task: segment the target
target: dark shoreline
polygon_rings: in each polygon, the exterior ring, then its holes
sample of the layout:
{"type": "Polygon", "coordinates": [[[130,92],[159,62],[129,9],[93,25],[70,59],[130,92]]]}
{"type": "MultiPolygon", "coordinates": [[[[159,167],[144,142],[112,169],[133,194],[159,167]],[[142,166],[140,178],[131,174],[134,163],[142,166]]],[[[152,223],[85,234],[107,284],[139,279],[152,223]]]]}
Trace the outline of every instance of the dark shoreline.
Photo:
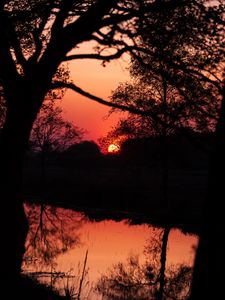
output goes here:
{"type": "Polygon", "coordinates": [[[179,228],[185,232],[199,233],[201,224],[202,207],[207,188],[207,170],[204,168],[192,169],[182,169],[174,168],[168,170],[168,184],[167,189],[168,203],[165,205],[162,200],[162,195],[161,176],[160,169],[145,166],[129,167],[124,168],[116,166],[107,167],[90,167],[82,168],[51,166],[46,169],[46,175],[45,182],[41,181],[41,168],[24,168],[24,179],[23,188],[24,200],[31,203],[41,203],[75,210],[83,212],[92,220],[99,221],[106,219],[111,219],[117,221],[128,218],[131,224],[137,224],[146,223],[162,227],[169,226],[179,228]]]}
{"type": "Polygon", "coordinates": [[[116,207],[100,207],[86,204],[84,205],[66,202],[58,201],[51,201],[50,199],[43,201],[38,197],[30,197],[25,203],[32,204],[30,203],[39,205],[42,204],[69,209],[79,212],[84,213],[90,221],[99,222],[105,220],[112,220],[118,222],[123,220],[127,220],[131,226],[132,225],[147,224],[163,228],[167,227],[176,228],[180,229],[182,232],[187,233],[199,234],[200,229],[201,225],[201,217],[200,213],[196,214],[181,214],[174,211],[164,210],[157,208],[146,207],[140,210],[130,207],[128,209],[116,207]]]}

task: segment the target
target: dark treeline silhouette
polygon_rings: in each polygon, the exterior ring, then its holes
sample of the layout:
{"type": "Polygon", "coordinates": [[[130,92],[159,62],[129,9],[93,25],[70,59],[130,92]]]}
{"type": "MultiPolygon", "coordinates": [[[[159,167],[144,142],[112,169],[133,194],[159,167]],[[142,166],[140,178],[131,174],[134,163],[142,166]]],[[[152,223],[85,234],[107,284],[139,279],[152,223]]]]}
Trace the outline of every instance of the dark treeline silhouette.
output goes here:
{"type": "MultiPolygon", "coordinates": [[[[99,146],[93,141],[81,141],[69,146],[63,151],[49,151],[46,155],[46,163],[50,165],[61,166],[66,165],[70,167],[85,167],[97,166],[102,167],[113,166],[117,167],[125,165],[129,166],[136,165],[140,165],[153,168],[161,165],[161,161],[163,158],[162,147],[163,149],[163,143],[160,137],[151,136],[153,137],[137,138],[129,138],[120,144],[120,150],[116,153],[103,154],[101,151],[99,146]]],[[[169,163],[168,167],[170,168],[191,169],[208,168],[208,157],[212,147],[213,135],[212,133],[202,133],[189,132],[189,137],[188,139],[181,134],[172,134],[166,137],[167,143],[167,148],[169,163]]],[[[42,151],[35,152],[31,151],[27,155],[27,162],[39,164],[39,160],[41,160],[42,151]]]]}
{"type": "Polygon", "coordinates": [[[86,166],[90,166],[96,163],[97,165],[100,160],[102,156],[102,154],[99,147],[95,142],[91,141],[83,141],[81,142],[76,144],[69,147],[63,152],[61,156],[61,160],[62,164],[67,162],[70,164],[71,163],[75,165],[86,166]]]}
{"type": "MultiPolygon", "coordinates": [[[[59,151],[55,150],[46,151],[45,156],[45,166],[44,164],[45,172],[45,177],[49,177],[47,173],[49,168],[54,167],[60,167],[72,169],[81,168],[91,168],[104,165],[104,156],[101,152],[99,146],[95,142],[91,141],[83,140],[84,141],[74,143],[67,147],[63,150],[59,151]]],[[[31,149],[27,152],[25,160],[25,165],[24,163],[25,168],[32,168],[32,167],[40,169],[41,165],[42,165],[43,155],[42,151],[35,151],[35,152],[31,149]]]]}
{"type": "Polygon", "coordinates": [[[152,222],[157,225],[164,224],[173,224],[190,231],[198,231],[201,215],[201,206],[206,190],[206,183],[208,163],[208,153],[205,148],[211,138],[210,134],[204,135],[193,133],[191,137],[204,147],[199,148],[181,135],[172,135],[167,137],[168,149],[168,199],[170,206],[170,211],[163,212],[160,200],[162,188],[161,183],[161,154],[162,142],[159,137],[136,139],[129,139],[122,143],[120,150],[117,154],[102,154],[97,144],[93,142],[85,141],[71,146],[63,152],[51,152],[46,159],[46,174],[45,191],[43,196],[40,189],[41,158],[38,153],[30,155],[27,159],[24,170],[24,191],[26,198],[35,201],[39,198],[42,202],[67,207],[83,208],[88,214],[88,208],[97,210],[101,208],[105,212],[101,214],[93,213],[94,218],[116,218],[115,212],[110,213],[105,210],[113,209],[122,212],[117,216],[120,218],[124,217],[124,211],[129,211],[132,215],[132,222],[152,222]],[[143,215],[149,209],[149,215],[143,215]]]}
{"type": "MultiPolygon", "coordinates": [[[[180,134],[172,134],[166,137],[167,145],[167,152],[169,163],[168,167],[185,169],[186,168],[194,169],[203,167],[207,168],[208,162],[208,158],[210,150],[212,146],[212,134],[198,134],[189,132],[190,140],[180,134]]],[[[151,167],[159,166],[160,162],[163,158],[162,148],[164,143],[160,137],[148,137],[144,138],[128,139],[122,143],[120,151],[120,155],[131,164],[136,164],[141,163],[145,165],[149,165],[151,167]]]]}

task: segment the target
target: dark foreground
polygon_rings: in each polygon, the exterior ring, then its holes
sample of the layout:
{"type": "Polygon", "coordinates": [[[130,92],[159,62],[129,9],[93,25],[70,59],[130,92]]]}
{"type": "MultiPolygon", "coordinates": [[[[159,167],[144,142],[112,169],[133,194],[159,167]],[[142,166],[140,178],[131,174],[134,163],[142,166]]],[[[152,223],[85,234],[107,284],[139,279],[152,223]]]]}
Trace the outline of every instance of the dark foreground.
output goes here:
{"type": "Polygon", "coordinates": [[[22,276],[19,283],[19,290],[16,291],[13,286],[11,292],[9,289],[7,292],[7,298],[5,299],[9,299],[34,300],[60,300],[67,299],[66,297],[60,296],[57,293],[57,292],[44,285],[40,284],[36,281],[35,281],[30,278],[23,276],[22,276]]]}

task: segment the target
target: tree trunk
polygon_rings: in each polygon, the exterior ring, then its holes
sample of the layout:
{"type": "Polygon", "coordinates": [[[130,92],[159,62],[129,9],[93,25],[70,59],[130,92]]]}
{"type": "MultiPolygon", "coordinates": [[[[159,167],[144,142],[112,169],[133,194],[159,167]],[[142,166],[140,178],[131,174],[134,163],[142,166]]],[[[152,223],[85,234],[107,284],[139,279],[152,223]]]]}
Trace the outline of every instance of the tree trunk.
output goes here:
{"type": "Polygon", "coordinates": [[[220,117],[217,127],[211,155],[208,186],[208,191],[204,207],[203,216],[203,224],[198,248],[195,263],[192,286],[191,300],[200,299],[222,299],[224,296],[224,281],[225,259],[225,244],[223,240],[225,236],[224,200],[225,170],[225,88],[224,93],[220,117]]]}
{"type": "Polygon", "coordinates": [[[171,227],[170,229],[169,225],[168,227],[165,227],[164,230],[162,238],[162,245],[160,261],[160,265],[159,282],[159,291],[157,295],[157,300],[162,300],[164,292],[166,280],[165,279],[166,263],[167,253],[167,249],[168,239],[171,227]]]}
{"type": "Polygon", "coordinates": [[[0,173],[0,188],[1,210],[2,211],[0,220],[1,230],[1,256],[2,260],[1,265],[1,271],[3,275],[1,277],[2,287],[10,287],[15,286],[19,278],[24,251],[25,251],[24,246],[28,229],[28,225],[23,206],[23,201],[21,189],[22,177],[22,170],[23,162],[29,140],[29,136],[35,116],[34,112],[29,108],[23,106],[24,101],[22,101],[18,95],[17,102],[20,105],[11,105],[8,107],[5,124],[1,132],[0,141],[0,164],[1,168],[0,173]]]}
{"type": "Polygon", "coordinates": [[[161,199],[162,209],[167,211],[169,207],[168,196],[168,140],[167,133],[168,129],[167,127],[168,123],[167,110],[168,110],[167,103],[167,82],[163,75],[162,77],[163,89],[163,101],[162,105],[163,109],[163,123],[161,135],[161,199]]]}

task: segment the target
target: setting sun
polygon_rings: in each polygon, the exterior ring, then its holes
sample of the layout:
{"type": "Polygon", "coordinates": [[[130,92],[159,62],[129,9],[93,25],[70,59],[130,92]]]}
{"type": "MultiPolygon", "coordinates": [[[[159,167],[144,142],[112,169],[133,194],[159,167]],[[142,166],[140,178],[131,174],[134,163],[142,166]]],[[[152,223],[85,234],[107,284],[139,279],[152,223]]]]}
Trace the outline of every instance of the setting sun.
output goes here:
{"type": "Polygon", "coordinates": [[[110,144],[108,147],[108,152],[111,153],[115,153],[119,151],[119,146],[118,146],[114,144],[110,144]]]}

